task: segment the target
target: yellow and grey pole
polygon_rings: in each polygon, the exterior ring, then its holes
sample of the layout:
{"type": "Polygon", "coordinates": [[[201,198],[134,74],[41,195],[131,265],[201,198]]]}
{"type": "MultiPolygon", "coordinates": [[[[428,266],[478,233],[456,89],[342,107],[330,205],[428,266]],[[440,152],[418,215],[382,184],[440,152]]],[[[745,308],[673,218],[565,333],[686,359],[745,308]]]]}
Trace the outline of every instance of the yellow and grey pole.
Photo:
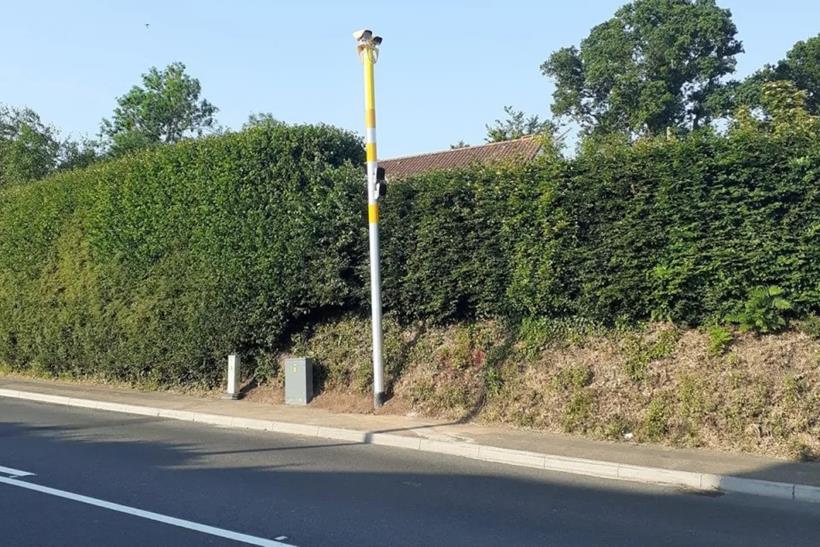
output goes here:
{"type": "Polygon", "coordinates": [[[384,387],[382,312],[380,269],[379,260],[379,190],[377,186],[378,170],[376,138],[374,67],[377,60],[382,37],[374,36],[369,29],[352,33],[357,42],[357,49],[364,66],[365,112],[365,121],[366,131],[365,136],[367,171],[367,188],[369,232],[372,326],[372,342],[374,377],[374,408],[382,407],[385,398],[384,387]]]}

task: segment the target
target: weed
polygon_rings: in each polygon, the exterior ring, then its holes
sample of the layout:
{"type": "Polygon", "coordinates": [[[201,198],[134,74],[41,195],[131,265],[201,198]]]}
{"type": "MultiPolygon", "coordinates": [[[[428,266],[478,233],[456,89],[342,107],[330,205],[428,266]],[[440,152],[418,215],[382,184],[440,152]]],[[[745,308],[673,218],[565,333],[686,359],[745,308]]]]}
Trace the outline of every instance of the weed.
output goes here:
{"type": "Polygon", "coordinates": [[[734,368],[738,367],[741,363],[741,358],[740,356],[733,353],[733,354],[728,355],[726,358],[726,363],[730,368],[734,368]]]}
{"type": "Polygon", "coordinates": [[[575,392],[565,408],[562,420],[562,425],[565,432],[585,431],[592,416],[595,403],[595,394],[590,390],[585,389],[575,392]]]}
{"type": "Polygon", "coordinates": [[[675,328],[661,331],[654,341],[647,341],[642,338],[639,333],[630,333],[626,335],[623,350],[625,354],[624,369],[630,380],[636,383],[642,382],[646,377],[649,365],[651,362],[669,357],[674,353],[677,343],[680,338],[680,332],[675,328]]]}
{"type": "MultiPolygon", "coordinates": [[[[493,397],[499,394],[504,384],[504,377],[502,369],[507,361],[515,342],[515,333],[509,329],[504,329],[502,342],[490,346],[486,353],[484,363],[484,383],[485,391],[488,397],[493,397]]],[[[492,344],[492,340],[487,343],[492,344]]]]}
{"type": "Polygon", "coordinates": [[[600,324],[583,318],[566,318],[556,319],[540,317],[529,317],[523,319],[518,329],[518,338],[524,358],[531,359],[538,355],[545,347],[554,346],[569,347],[582,345],[585,340],[592,335],[600,333],[603,329],[600,324]]]}
{"type": "Polygon", "coordinates": [[[650,361],[660,360],[671,356],[674,352],[681,335],[680,331],[676,328],[663,330],[659,335],[657,340],[653,344],[649,346],[648,352],[650,361]]]}
{"type": "Polygon", "coordinates": [[[710,355],[715,356],[719,356],[724,354],[733,341],[733,334],[728,330],[720,326],[713,326],[708,329],[709,343],[708,350],[710,355]]]}
{"type": "Polygon", "coordinates": [[[787,324],[785,313],[791,309],[792,305],[784,296],[784,290],[776,285],[767,287],[757,287],[751,290],[747,299],[740,310],[729,318],[732,322],[739,324],[742,331],[753,331],[759,334],[777,332],[783,329],[787,324]]]}
{"type": "Polygon", "coordinates": [[[675,393],[677,408],[675,442],[689,446],[698,446],[701,442],[701,431],[705,424],[718,408],[718,403],[708,388],[708,380],[689,374],[683,374],[680,378],[675,393]]]}
{"type": "Polygon", "coordinates": [[[801,377],[789,374],[784,377],[784,398],[788,403],[797,404],[801,398],[805,390],[801,377]]]}
{"type": "Polygon", "coordinates": [[[475,354],[471,330],[469,327],[462,327],[460,326],[455,328],[450,343],[437,349],[434,355],[436,361],[445,368],[452,368],[456,370],[465,370],[475,363],[475,354]]]}
{"type": "Polygon", "coordinates": [[[278,355],[273,353],[265,352],[258,355],[255,360],[255,368],[253,373],[253,377],[259,384],[276,384],[281,383],[281,367],[279,361],[278,355]]]}
{"type": "Polygon", "coordinates": [[[793,460],[804,462],[820,460],[820,454],[816,453],[808,446],[805,443],[795,440],[788,445],[788,453],[793,460]]]}
{"type": "Polygon", "coordinates": [[[643,423],[642,433],[647,440],[654,441],[658,441],[662,439],[667,435],[669,426],[668,423],[671,412],[668,397],[660,395],[652,399],[647,407],[643,423]]]}
{"type": "Polygon", "coordinates": [[[440,399],[440,403],[443,408],[450,410],[463,409],[471,405],[472,399],[472,391],[469,385],[454,385],[446,388],[441,395],[440,399]]]}
{"type": "Polygon", "coordinates": [[[631,432],[632,428],[631,424],[622,416],[619,414],[615,414],[608,419],[604,429],[604,434],[605,438],[613,440],[623,440],[625,435],[631,432]]]}
{"type": "Polygon", "coordinates": [[[625,364],[625,371],[630,380],[636,384],[645,380],[648,367],[649,361],[637,358],[628,358],[625,364]]]}
{"type": "Polygon", "coordinates": [[[583,388],[589,385],[592,381],[593,377],[593,373],[590,367],[582,365],[573,365],[561,369],[553,379],[552,385],[556,390],[565,391],[575,391],[583,388]]]}
{"type": "Polygon", "coordinates": [[[631,334],[627,336],[623,351],[626,355],[624,365],[625,371],[630,380],[636,383],[644,381],[649,361],[648,356],[643,347],[640,337],[634,334],[631,334]]]}
{"type": "Polygon", "coordinates": [[[816,315],[811,315],[798,323],[798,329],[805,334],[816,340],[820,340],[820,316],[816,315]]]}
{"type": "Polygon", "coordinates": [[[434,399],[435,395],[435,390],[432,382],[418,382],[411,388],[410,397],[411,401],[415,404],[421,403],[425,403],[434,399]]]}
{"type": "Polygon", "coordinates": [[[497,396],[500,392],[503,385],[503,377],[500,370],[497,366],[487,366],[484,370],[485,373],[484,378],[485,388],[489,397],[497,396]]]}

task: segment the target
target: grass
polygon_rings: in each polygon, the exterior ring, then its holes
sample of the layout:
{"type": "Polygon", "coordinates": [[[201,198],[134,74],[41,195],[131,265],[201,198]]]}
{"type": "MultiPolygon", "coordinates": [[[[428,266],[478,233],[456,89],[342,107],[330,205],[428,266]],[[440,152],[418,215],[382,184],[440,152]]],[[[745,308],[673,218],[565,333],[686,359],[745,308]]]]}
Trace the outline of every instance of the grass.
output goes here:
{"type": "MultiPolygon", "coordinates": [[[[700,446],[808,459],[820,452],[820,422],[816,418],[816,408],[820,408],[820,370],[817,366],[820,342],[786,333],[761,337],[717,327],[702,330],[681,328],[667,323],[606,330],[587,323],[530,318],[515,326],[485,320],[446,326],[402,327],[394,322],[387,327],[385,361],[394,383],[393,402],[399,411],[449,419],[471,419],[615,440],[631,439],[675,446],[700,446]],[[718,361],[712,357],[726,355],[718,361]]],[[[366,318],[344,318],[315,328],[295,341],[293,348],[318,358],[328,375],[325,389],[368,396],[370,379],[369,326],[366,318]]]]}
{"type": "Polygon", "coordinates": [[[583,365],[572,365],[560,370],[553,380],[553,387],[558,390],[569,391],[575,391],[590,385],[593,379],[593,373],[590,367],[583,365]]]}
{"type": "Polygon", "coordinates": [[[646,409],[641,432],[644,439],[657,442],[663,439],[669,431],[669,420],[672,410],[669,398],[663,394],[658,394],[649,403],[646,409]]]}
{"type": "Polygon", "coordinates": [[[624,369],[629,379],[634,383],[643,382],[647,377],[649,366],[652,362],[667,358],[673,355],[677,344],[680,338],[680,331],[675,327],[661,330],[654,339],[647,339],[641,331],[627,333],[624,339],[623,349],[624,359],[624,369]]]}
{"type": "MultiPolygon", "coordinates": [[[[609,329],[583,322],[528,319],[517,325],[480,321],[442,326],[413,324],[403,326],[386,316],[385,349],[386,381],[393,396],[384,412],[412,413],[446,419],[470,419],[613,440],[631,439],[675,446],[699,446],[805,459],[820,459],[820,339],[813,336],[815,322],[800,323],[800,333],[792,331],[763,337],[715,328],[698,330],[681,328],[665,323],[609,329]]],[[[322,391],[367,400],[371,389],[370,323],[366,317],[347,316],[314,325],[295,335],[287,346],[242,360],[258,383],[281,386],[281,360],[290,354],[315,357],[322,391]]],[[[18,370],[0,362],[0,374],[18,374],[18,370]]],[[[147,375],[138,387],[149,388],[159,380],[147,375]]],[[[37,373],[37,367],[29,367],[26,374],[37,373]]]]}
{"type": "Polygon", "coordinates": [[[594,392],[588,389],[582,389],[573,393],[564,410],[562,421],[562,427],[565,432],[582,432],[587,430],[590,426],[594,412],[596,398],[594,392]]]}

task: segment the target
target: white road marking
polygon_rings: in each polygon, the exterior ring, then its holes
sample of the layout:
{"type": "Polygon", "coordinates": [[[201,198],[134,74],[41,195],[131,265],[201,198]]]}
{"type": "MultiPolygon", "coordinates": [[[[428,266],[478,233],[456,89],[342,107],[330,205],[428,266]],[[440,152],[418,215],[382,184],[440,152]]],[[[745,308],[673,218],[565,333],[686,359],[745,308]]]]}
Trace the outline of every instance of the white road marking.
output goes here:
{"type": "Polygon", "coordinates": [[[13,477],[18,477],[33,476],[36,474],[8,467],[0,466],[0,474],[10,475],[13,477]]]}
{"type": "Polygon", "coordinates": [[[236,541],[266,547],[293,547],[287,544],[276,541],[231,531],[135,508],[40,485],[5,477],[0,477],[0,483],[30,490],[74,501],[154,521],[236,541]]]}

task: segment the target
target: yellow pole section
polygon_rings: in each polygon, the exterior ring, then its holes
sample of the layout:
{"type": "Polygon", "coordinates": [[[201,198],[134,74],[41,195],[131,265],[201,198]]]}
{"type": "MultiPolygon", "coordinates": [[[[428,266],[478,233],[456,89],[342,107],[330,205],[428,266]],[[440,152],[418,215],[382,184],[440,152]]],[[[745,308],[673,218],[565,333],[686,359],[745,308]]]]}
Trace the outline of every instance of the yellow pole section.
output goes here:
{"type": "Polygon", "coordinates": [[[368,171],[368,217],[369,223],[379,223],[379,206],[375,198],[375,174],[377,166],[377,150],[375,128],[376,130],[375,102],[374,53],[372,49],[368,47],[363,52],[363,58],[365,86],[365,122],[366,132],[365,136],[366,156],[368,171]]]}
{"type": "Polygon", "coordinates": [[[365,125],[367,129],[376,128],[375,117],[375,92],[373,51],[368,47],[364,52],[364,65],[365,87],[365,106],[366,114],[365,125]]]}

